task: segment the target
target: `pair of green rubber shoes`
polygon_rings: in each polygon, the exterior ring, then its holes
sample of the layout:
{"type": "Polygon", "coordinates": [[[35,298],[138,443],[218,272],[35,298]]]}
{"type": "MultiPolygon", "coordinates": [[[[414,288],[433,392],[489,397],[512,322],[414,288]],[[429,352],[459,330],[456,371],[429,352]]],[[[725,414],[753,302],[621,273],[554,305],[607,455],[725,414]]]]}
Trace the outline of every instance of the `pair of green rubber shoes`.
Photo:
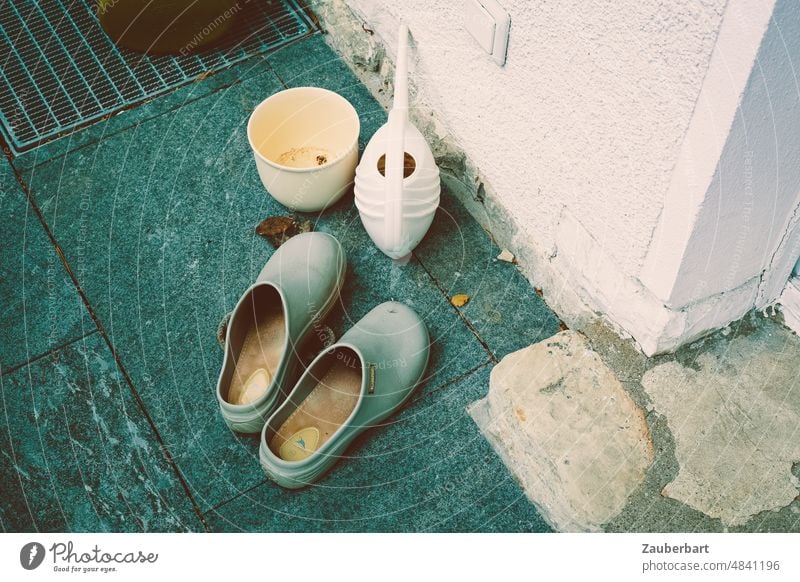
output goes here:
{"type": "Polygon", "coordinates": [[[216,391],[223,417],[234,431],[260,434],[260,461],[267,475],[283,487],[296,489],[313,483],[332,467],[356,436],[387,418],[406,402],[423,377],[428,361],[430,342],[425,324],[416,312],[402,303],[386,302],[371,310],[335,343],[321,352],[306,368],[295,383],[300,360],[297,355],[305,341],[322,331],[320,323],[335,305],[344,282],[346,261],[342,247],[334,237],[324,233],[306,233],[291,238],[274,253],[255,282],[238,301],[228,325],[224,360],[216,391]]]}

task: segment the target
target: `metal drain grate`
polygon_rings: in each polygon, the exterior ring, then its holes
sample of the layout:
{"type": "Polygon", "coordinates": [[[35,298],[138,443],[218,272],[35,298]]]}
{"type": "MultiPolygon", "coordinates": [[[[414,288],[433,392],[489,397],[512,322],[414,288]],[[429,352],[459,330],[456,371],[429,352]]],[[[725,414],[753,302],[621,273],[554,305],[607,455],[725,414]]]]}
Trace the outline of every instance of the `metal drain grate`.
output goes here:
{"type": "Polygon", "coordinates": [[[95,15],[96,0],[0,0],[0,130],[14,153],[22,153],[88,123],[258,54],[276,49],[316,30],[296,0],[252,0],[247,3],[224,45],[215,50],[186,56],[148,56],[118,48],[103,31],[95,15]]]}

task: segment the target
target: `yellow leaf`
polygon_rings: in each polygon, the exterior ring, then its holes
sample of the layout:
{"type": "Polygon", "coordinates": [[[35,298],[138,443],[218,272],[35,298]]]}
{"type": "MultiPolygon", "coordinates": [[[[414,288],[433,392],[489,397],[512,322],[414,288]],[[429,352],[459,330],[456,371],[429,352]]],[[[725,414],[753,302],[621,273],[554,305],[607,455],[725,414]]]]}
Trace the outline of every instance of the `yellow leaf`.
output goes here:
{"type": "Polygon", "coordinates": [[[499,255],[495,258],[500,261],[511,263],[515,263],[515,257],[508,249],[503,249],[499,255]]]}
{"type": "Polygon", "coordinates": [[[470,296],[466,294],[457,294],[451,298],[451,304],[456,307],[462,307],[466,305],[470,300],[470,296]]]}

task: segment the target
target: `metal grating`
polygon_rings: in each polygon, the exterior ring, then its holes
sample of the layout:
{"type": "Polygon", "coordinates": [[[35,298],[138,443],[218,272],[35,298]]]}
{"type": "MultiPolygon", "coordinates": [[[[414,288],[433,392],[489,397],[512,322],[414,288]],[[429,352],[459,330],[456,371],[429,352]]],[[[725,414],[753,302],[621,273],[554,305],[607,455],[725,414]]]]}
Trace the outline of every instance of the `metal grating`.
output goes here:
{"type": "Polygon", "coordinates": [[[14,153],[21,153],[72,131],[79,127],[246,59],[256,54],[272,51],[314,31],[315,27],[296,0],[257,0],[247,2],[225,44],[215,50],[186,56],[147,56],[117,47],[104,32],[95,15],[96,0],[0,0],[0,130],[14,153]]]}

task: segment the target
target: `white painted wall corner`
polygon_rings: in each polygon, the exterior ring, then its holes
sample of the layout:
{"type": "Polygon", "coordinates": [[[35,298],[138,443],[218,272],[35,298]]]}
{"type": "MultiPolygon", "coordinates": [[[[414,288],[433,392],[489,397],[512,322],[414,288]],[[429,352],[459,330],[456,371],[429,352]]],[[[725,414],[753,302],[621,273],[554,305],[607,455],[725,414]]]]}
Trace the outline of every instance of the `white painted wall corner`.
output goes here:
{"type": "MultiPolygon", "coordinates": [[[[544,14],[528,11],[515,22],[507,66],[500,70],[491,60],[469,57],[475,41],[453,21],[458,7],[416,2],[398,5],[385,0],[308,0],[327,32],[326,38],[386,109],[392,97],[394,37],[400,17],[411,20],[412,37],[419,42],[410,62],[412,118],[431,144],[445,183],[501,247],[513,251],[525,275],[544,291],[546,302],[575,330],[601,315],[622,334],[632,336],[647,355],[671,351],[778,299],[800,247],[800,188],[793,190],[798,172],[789,171],[779,190],[769,191],[769,166],[756,166],[767,182],[749,186],[775,198],[778,230],[762,237],[763,216],[751,215],[752,223],[720,239],[711,269],[704,262],[714,242],[715,226],[738,227],[724,222],[753,193],[731,168],[746,172],[748,154],[770,161],[768,134],[741,148],[738,131],[764,107],[758,87],[786,83],[784,71],[800,53],[795,37],[786,41],[788,60],[772,53],[780,50],[780,24],[789,32],[800,9],[788,0],[734,0],[708,3],[688,21],[685,7],[633,1],[626,12],[616,7],[598,26],[611,35],[600,44],[581,36],[571,44],[598,50],[597,59],[576,54],[565,61],[539,35],[591,34],[594,25],[570,21],[565,10],[544,14]],[[665,22],[646,61],[615,62],[631,50],[626,32],[616,39],[615,33],[653,21],[654,13],[665,22]],[[565,65],[575,72],[569,78],[584,78],[599,61],[625,67],[629,77],[593,76],[582,81],[584,90],[610,100],[593,100],[580,93],[574,103],[560,103],[577,88],[562,84],[565,65]],[[543,110],[525,113],[493,109],[483,102],[494,95],[517,105],[535,98],[543,110]],[[738,239],[745,254],[733,274],[727,260],[738,239]],[[516,159],[507,144],[529,149],[527,158],[516,159]],[[721,197],[721,178],[740,189],[721,197]],[[523,29],[529,33],[523,42],[513,35],[523,29]],[[610,117],[598,125],[598,110],[610,117]],[[660,108],[662,98],[674,106],[660,108]]],[[[791,95],[785,95],[780,147],[786,154],[775,163],[789,163],[796,145],[791,128],[799,125],[791,95]]],[[[508,0],[513,17],[524,2],[508,0]]]]}

